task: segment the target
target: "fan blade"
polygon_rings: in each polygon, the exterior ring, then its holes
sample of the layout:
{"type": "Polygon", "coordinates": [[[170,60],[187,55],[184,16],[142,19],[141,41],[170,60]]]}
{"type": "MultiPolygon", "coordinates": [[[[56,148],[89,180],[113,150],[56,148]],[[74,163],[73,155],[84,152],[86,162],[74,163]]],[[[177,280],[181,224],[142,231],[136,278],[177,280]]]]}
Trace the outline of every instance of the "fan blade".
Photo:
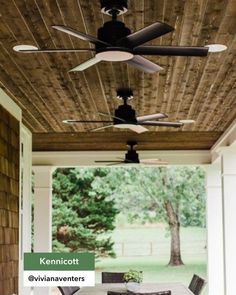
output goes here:
{"type": "Polygon", "coordinates": [[[83,123],[113,123],[113,121],[101,121],[93,120],[89,121],[83,120],[63,120],[62,122],[66,124],[70,124],[83,123]]]}
{"type": "Polygon", "coordinates": [[[91,48],[82,48],[80,49],[43,49],[27,50],[17,50],[17,52],[28,53],[71,53],[82,52],[95,51],[95,49],[91,48]]]}
{"type": "Polygon", "coordinates": [[[105,161],[101,160],[96,160],[95,163],[122,163],[123,161],[109,160],[103,160],[105,161]]]}
{"type": "Polygon", "coordinates": [[[133,48],[152,40],[174,30],[175,29],[167,24],[161,22],[157,22],[155,23],[150,25],[144,28],[125,37],[119,40],[118,43],[120,45],[131,47],[133,48]]]}
{"type": "Polygon", "coordinates": [[[140,46],[135,48],[134,47],[133,51],[135,54],[142,55],[155,55],[174,56],[207,56],[209,49],[210,48],[204,47],[190,47],[176,46],[140,46]]]}
{"type": "Polygon", "coordinates": [[[125,160],[125,158],[122,158],[118,157],[116,158],[122,160],[123,163],[125,160]]]}
{"type": "Polygon", "coordinates": [[[90,130],[88,130],[92,132],[96,131],[108,128],[113,127],[113,125],[109,125],[105,126],[97,128],[90,130]]]}
{"type": "Polygon", "coordinates": [[[165,114],[161,113],[157,113],[155,114],[148,115],[137,117],[138,124],[139,123],[141,123],[147,121],[166,118],[169,117],[165,114]]]}
{"type": "Polygon", "coordinates": [[[108,114],[100,112],[98,112],[99,115],[106,116],[112,118],[114,118],[123,122],[127,122],[123,119],[118,117],[108,114]]]}
{"type": "Polygon", "coordinates": [[[142,164],[151,165],[159,165],[157,164],[165,165],[169,163],[165,161],[163,161],[160,159],[142,159],[144,160],[140,160],[141,165],[142,164]]]}
{"type": "Polygon", "coordinates": [[[60,31],[68,34],[83,40],[86,41],[88,41],[92,43],[101,45],[105,46],[109,46],[109,44],[100,40],[95,37],[92,36],[75,30],[69,27],[68,27],[61,25],[53,25],[52,28],[53,28],[60,31]]]}
{"type": "Polygon", "coordinates": [[[100,59],[99,59],[95,57],[93,58],[92,58],[77,66],[69,71],[70,72],[78,71],[82,71],[98,63],[99,61],[100,63],[100,59]]]}
{"type": "Polygon", "coordinates": [[[162,70],[163,70],[163,68],[148,60],[142,57],[142,56],[137,55],[132,59],[125,62],[147,73],[153,73],[158,72],[162,70]]]}
{"type": "Polygon", "coordinates": [[[131,125],[127,128],[139,134],[144,132],[148,131],[148,129],[143,127],[144,126],[139,125],[135,125],[131,126],[131,125]]]}
{"type": "Polygon", "coordinates": [[[110,166],[119,165],[124,163],[124,160],[120,161],[116,161],[110,160],[112,161],[107,160],[109,161],[95,161],[95,163],[102,163],[100,164],[105,163],[103,164],[107,163],[109,163],[105,165],[107,166],[110,166]]]}
{"type": "Polygon", "coordinates": [[[156,121],[146,121],[140,124],[143,124],[141,125],[152,126],[157,126],[172,127],[180,127],[184,125],[183,123],[179,122],[172,122],[158,121],[154,122],[156,121]]]}
{"type": "Polygon", "coordinates": [[[125,164],[125,162],[123,160],[122,162],[112,163],[105,165],[108,166],[115,166],[116,165],[125,164]]]}

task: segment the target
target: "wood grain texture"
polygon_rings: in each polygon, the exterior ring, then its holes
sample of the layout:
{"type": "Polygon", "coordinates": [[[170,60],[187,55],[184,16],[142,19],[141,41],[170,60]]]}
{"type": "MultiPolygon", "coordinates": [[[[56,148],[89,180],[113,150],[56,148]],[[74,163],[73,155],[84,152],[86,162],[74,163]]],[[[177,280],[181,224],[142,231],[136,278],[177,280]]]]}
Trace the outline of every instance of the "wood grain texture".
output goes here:
{"type": "Polygon", "coordinates": [[[18,243],[19,221],[19,122],[13,117],[0,105],[0,294],[10,295],[14,293],[18,293],[18,243]]]}
{"type": "Polygon", "coordinates": [[[87,133],[83,132],[71,133],[70,134],[66,133],[37,133],[33,135],[33,151],[87,151],[92,150],[96,151],[103,150],[127,150],[126,142],[131,140],[138,142],[138,149],[141,150],[206,150],[210,148],[221,134],[220,132],[196,132],[187,131],[183,132],[147,132],[139,135],[131,132],[107,132],[105,137],[102,132],[93,132],[87,133]]]}
{"type": "MultiPolygon", "coordinates": [[[[154,40],[149,44],[158,45],[177,45],[196,46],[217,43],[228,45],[228,50],[221,53],[209,54],[207,58],[193,57],[176,57],[152,56],[147,58],[163,67],[165,71],[155,74],[147,74],[123,63],[102,62],[82,72],[67,72],[72,68],[92,57],[93,53],[20,54],[13,51],[12,47],[18,44],[31,44],[43,48],[71,48],[88,47],[89,43],[50,28],[54,25],[67,25],[80,31],[96,36],[97,30],[109,17],[101,14],[99,0],[70,0],[66,1],[58,0],[0,0],[1,9],[0,26],[0,85],[19,105],[23,111],[23,122],[33,133],[61,133],[86,132],[93,128],[100,127],[102,124],[79,124],[71,126],[62,123],[63,119],[95,120],[103,119],[97,112],[104,112],[112,114],[119,103],[116,99],[116,89],[122,87],[131,87],[134,91],[134,99],[131,103],[136,110],[137,115],[143,115],[162,111],[168,114],[170,120],[193,119],[197,122],[192,125],[187,125],[180,131],[209,132],[224,132],[236,116],[236,57],[236,0],[160,0],[156,1],[148,0],[129,0],[129,11],[119,18],[134,32],[157,21],[165,22],[176,28],[174,32],[154,40]]],[[[158,131],[173,132],[172,128],[149,127],[150,131],[158,131]]],[[[99,135],[105,139],[110,134],[105,132],[99,135]]]]}

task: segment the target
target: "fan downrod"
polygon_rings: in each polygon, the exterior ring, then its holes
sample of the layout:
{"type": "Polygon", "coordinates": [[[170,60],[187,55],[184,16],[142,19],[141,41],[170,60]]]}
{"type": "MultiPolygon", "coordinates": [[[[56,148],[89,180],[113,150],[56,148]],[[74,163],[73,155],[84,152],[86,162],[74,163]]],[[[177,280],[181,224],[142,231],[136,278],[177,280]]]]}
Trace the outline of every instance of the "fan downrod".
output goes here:
{"type": "Polygon", "coordinates": [[[128,141],[126,142],[128,143],[126,143],[128,147],[129,147],[131,151],[133,151],[135,146],[137,146],[137,142],[135,141],[130,141],[132,140],[128,141]]]}
{"type": "Polygon", "coordinates": [[[115,19],[116,21],[117,16],[121,15],[127,12],[128,10],[128,0],[100,0],[101,4],[101,12],[105,14],[111,15],[114,21],[115,19]]]}

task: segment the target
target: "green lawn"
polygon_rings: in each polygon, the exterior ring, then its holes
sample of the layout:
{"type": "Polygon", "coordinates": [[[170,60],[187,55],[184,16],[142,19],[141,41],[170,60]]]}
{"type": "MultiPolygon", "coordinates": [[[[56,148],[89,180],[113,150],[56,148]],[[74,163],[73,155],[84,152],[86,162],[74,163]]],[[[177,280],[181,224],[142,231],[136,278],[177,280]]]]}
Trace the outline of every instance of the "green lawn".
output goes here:
{"type": "MultiPolygon", "coordinates": [[[[124,257],[118,256],[114,259],[108,258],[102,260],[96,263],[96,281],[101,283],[101,271],[126,271],[131,268],[133,269],[142,270],[144,274],[144,282],[182,282],[187,285],[190,281],[194,272],[205,278],[207,277],[206,263],[207,259],[206,254],[206,229],[190,227],[181,229],[181,242],[182,256],[185,266],[175,267],[167,267],[170,250],[170,238],[167,234],[164,226],[156,226],[156,227],[124,228],[116,229],[112,236],[113,240],[117,249],[120,250],[120,243],[125,242],[127,250],[124,257]],[[140,256],[140,253],[148,253],[148,249],[147,246],[151,241],[155,247],[153,250],[154,256],[140,256]]],[[[116,252],[121,254],[121,251],[116,252]]]]}

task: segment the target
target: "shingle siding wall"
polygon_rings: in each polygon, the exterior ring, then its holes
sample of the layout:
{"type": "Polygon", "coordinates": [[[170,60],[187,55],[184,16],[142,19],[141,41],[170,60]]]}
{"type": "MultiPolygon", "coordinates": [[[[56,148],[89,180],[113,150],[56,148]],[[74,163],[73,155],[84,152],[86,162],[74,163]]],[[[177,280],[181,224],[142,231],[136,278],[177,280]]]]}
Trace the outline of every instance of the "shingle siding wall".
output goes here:
{"type": "Polygon", "coordinates": [[[0,105],[0,295],[11,295],[14,293],[18,293],[18,249],[19,239],[18,235],[19,229],[19,122],[12,116],[0,105]]]}

